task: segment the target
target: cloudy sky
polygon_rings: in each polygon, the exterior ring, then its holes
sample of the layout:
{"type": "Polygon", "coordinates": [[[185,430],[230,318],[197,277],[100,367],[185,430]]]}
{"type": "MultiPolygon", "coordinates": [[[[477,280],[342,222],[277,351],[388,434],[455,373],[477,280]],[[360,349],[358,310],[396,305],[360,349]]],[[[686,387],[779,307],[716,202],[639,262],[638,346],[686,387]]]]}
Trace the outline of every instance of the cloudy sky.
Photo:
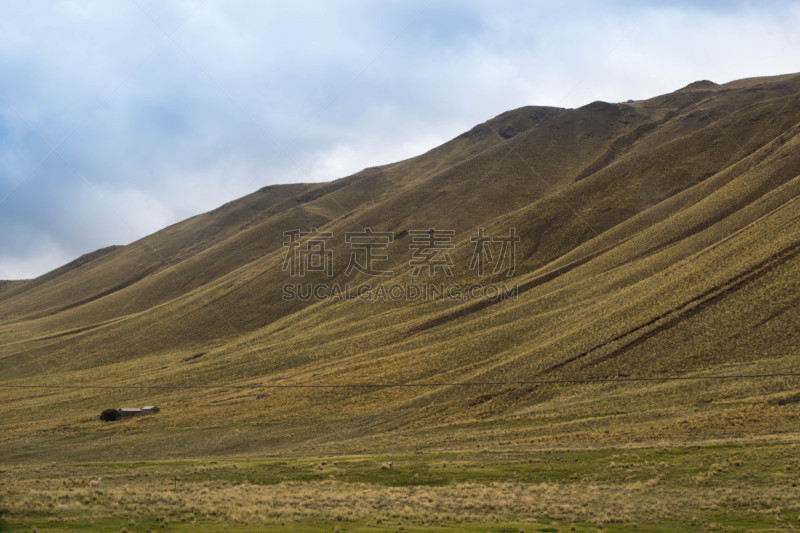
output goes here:
{"type": "Polygon", "coordinates": [[[595,100],[616,101],[644,98],[674,90],[700,78],[723,82],[738,78],[800,71],[800,8],[791,2],[681,1],[370,1],[290,2],[197,0],[0,1],[0,279],[35,277],[96,248],[129,242],[168,225],[273,183],[328,180],[421,153],[508,109],[530,104],[576,107],[595,100]]]}

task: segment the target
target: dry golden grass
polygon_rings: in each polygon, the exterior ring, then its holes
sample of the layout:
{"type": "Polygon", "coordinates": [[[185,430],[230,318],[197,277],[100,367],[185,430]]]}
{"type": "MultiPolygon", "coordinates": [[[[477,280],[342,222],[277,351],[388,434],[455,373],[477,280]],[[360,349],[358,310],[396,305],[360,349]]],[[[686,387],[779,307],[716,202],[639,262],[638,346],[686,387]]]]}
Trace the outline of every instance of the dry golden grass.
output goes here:
{"type": "Polygon", "coordinates": [[[127,487],[96,489],[56,486],[44,483],[19,483],[3,493],[9,516],[30,514],[46,517],[85,517],[87,504],[93,518],[150,519],[166,516],[173,520],[210,519],[234,523],[261,523],[277,521],[302,521],[312,519],[329,522],[347,522],[403,520],[415,523],[536,520],[543,518],[565,521],[600,523],[612,522],[629,523],[677,520],[692,513],[733,508],[771,514],[800,511],[796,493],[787,493],[782,486],[748,494],[737,488],[705,488],[691,491],[659,488],[657,482],[614,484],[567,484],[545,483],[533,485],[515,483],[459,484],[443,487],[392,487],[324,481],[320,482],[290,482],[267,486],[213,482],[172,490],[146,482],[127,487]]]}

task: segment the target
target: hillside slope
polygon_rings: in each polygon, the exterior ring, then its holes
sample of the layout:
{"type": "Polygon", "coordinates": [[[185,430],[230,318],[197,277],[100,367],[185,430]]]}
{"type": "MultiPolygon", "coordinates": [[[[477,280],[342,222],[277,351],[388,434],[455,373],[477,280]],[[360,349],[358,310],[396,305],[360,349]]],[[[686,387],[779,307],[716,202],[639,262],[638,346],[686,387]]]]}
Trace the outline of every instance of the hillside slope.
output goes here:
{"type": "Polygon", "coordinates": [[[3,459],[19,461],[47,457],[160,457],[310,451],[414,450],[424,448],[541,447],[739,439],[795,439],[800,415],[800,330],[800,74],[716,84],[703,81],[649,100],[616,104],[597,102],[572,110],[531,106],[505,113],[416,158],[369,169],[329,183],[271,186],[125,246],[100,249],[38,279],[0,284],[0,439],[3,459]],[[410,299],[285,298],[285,285],[356,287],[364,283],[386,287],[479,284],[511,291],[516,297],[494,299],[491,294],[410,299]],[[294,278],[283,267],[287,255],[284,232],[315,227],[332,234],[325,244],[332,254],[332,270],[294,278]],[[414,275],[415,230],[451,230],[452,275],[414,275]],[[393,274],[377,277],[347,270],[351,251],[344,234],[366,229],[394,234],[378,267],[393,274]],[[489,236],[518,235],[513,274],[470,271],[479,227],[489,236]],[[160,415],[107,426],[94,419],[104,407],[153,403],[163,407],[160,415]]]}

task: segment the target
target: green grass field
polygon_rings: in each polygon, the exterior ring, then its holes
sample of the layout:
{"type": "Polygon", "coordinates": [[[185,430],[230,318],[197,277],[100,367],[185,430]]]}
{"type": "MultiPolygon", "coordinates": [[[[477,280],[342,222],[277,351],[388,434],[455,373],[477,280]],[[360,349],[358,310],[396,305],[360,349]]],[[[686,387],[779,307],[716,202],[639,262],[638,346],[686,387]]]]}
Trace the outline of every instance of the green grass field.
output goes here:
{"type": "Polygon", "coordinates": [[[10,530],[65,531],[281,531],[615,531],[792,531],[800,527],[800,444],[764,443],[653,448],[534,452],[423,453],[393,456],[289,457],[26,465],[4,469],[1,495],[10,530]],[[90,487],[90,481],[99,478],[98,486],[90,487]]]}

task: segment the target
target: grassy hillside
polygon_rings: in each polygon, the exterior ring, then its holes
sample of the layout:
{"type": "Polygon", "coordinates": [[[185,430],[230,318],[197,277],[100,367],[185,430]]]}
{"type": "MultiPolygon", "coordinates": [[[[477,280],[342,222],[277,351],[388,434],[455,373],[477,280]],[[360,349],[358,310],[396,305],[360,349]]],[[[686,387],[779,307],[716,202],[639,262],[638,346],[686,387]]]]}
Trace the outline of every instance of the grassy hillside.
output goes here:
{"type": "Polygon", "coordinates": [[[527,107],[507,112],[418,157],[374,168],[329,183],[271,186],[128,245],[96,251],[37,279],[0,284],[0,457],[7,462],[104,459],[130,460],[261,454],[411,453],[423,450],[516,450],[797,440],[800,414],[800,331],[800,78],[800,74],[716,84],[703,81],[649,100],[618,103],[594,102],[577,109],[527,107]],[[516,290],[516,298],[438,298],[409,301],[318,299],[285,301],[285,283],[404,286],[430,282],[450,284],[497,283],[516,290]],[[333,254],[332,276],[314,271],[297,280],[284,271],[284,231],[314,227],[334,235],[326,244],[333,254]],[[412,275],[412,232],[430,229],[453,230],[452,277],[412,275]],[[366,228],[395,234],[380,268],[394,273],[380,278],[345,273],[350,253],[344,233],[366,228]],[[489,235],[519,235],[514,274],[469,271],[477,228],[489,235]],[[159,404],[160,415],[111,424],[96,421],[102,408],[159,404]]]}

